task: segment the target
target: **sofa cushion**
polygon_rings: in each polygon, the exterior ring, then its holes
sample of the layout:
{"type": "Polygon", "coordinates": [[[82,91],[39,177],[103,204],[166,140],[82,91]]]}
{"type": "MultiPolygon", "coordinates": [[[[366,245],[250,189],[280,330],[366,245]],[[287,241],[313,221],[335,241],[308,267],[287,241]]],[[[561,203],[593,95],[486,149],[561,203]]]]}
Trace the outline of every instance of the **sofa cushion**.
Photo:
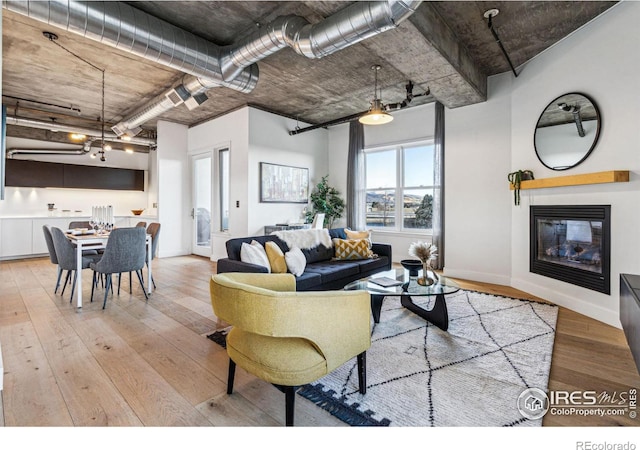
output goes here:
{"type": "Polygon", "coordinates": [[[328,283],[347,277],[359,274],[360,273],[359,262],[351,261],[341,261],[332,260],[328,261],[317,262],[306,267],[306,272],[310,272],[320,274],[322,278],[322,283],[328,283]]]}
{"type": "Polygon", "coordinates": [[[359,261],[360,273],[364,273],[370,271],[378,269],[386,268],[389,263],[388,261],[388,257],[384,256],[379,257],[366,260],[359,261]]]}
{"type": "Polygon", "coordinates": [[[370,241],[367,239],[351,239],[345,240],[337,238],[333,240],[335,251],[335,258],[338,260],[359,260],[373,258],[374,254],[370,249],[370,241]]]}
{"type": "Polygon", "coordinates": [[[329,234],[332,239],[336,238],[343,239],[347,239],[346,233],[345,232],[345,228],[336,228],[332,229],[329,229],[329,234]]]}
{"type": "Polygon", "coordinates": [[[253,240],[250,244],[246,243],[242,243],[241,247],[240,256],[241,261],[257,265],[263,266],[267,268],[268,272],[270,272],[271,268],[266,252],[263,246],[258,241],[253,240]]]}
{"type": "Polygon", "coordinates": [[[265,244],[265,249],[270,265],[272,273],[287,273],[288,268],[286,263],[285,256],[282,250],[275,242],[271,241],[267,241],[265,244]]]}
{"type": "Polygon", "coordinates": [[[320,261],[330,260],[334,254],[334,250],[332,246],[328,248],[321,244],[316,247],[308,249],[303,249],[302,251],[305,257],[308,264],[314,263],[320,261]]]}
{"type": "Polygon", "coordinates": [[[263,245],[268,241],[272,241],[276,243],[281,248],[283,252],[289,251],[289,247],[275,235],[270,235],[266,236],[259,236],[240,238],[235,238],[231,239],[226,242],[227,255],[231,259],[239,261],[241,260],[240,254],[241,248],[242,243],[246,243],[250,244],[254,240],[258,242],[263,245]]]}
{"type": "Polygon", "coordinates": [[[301,291],[306,290],[310,290],[314,288],[322,285],[322,276],[318,273],[305,271],[302,275],[296,278],[296,290],[301,291]]]}

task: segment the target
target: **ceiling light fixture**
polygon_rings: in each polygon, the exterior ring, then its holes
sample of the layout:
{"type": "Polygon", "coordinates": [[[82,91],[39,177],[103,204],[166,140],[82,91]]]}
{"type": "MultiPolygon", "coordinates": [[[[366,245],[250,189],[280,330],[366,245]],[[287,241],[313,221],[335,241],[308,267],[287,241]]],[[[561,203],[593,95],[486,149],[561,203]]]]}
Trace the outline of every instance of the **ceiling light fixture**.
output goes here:
{"type": "Polygon", "coordinates": [[[385,111],[385,106],[378,97],[377,80],[378,71],[382,68],[378,65],[374,65],[370,68],[375,71],[374,98],[371,103],[370,110],[359,118],[359,122],[366,125],[376,125],[390,123],[394,117],[385,111]]]}
{"type": "Polygon", "coordinates": [[[77,133],[70,133],[69,138],[70,136],[70,139],[78,141],[86,139],[87,136],[83,134],[77,133]]]}

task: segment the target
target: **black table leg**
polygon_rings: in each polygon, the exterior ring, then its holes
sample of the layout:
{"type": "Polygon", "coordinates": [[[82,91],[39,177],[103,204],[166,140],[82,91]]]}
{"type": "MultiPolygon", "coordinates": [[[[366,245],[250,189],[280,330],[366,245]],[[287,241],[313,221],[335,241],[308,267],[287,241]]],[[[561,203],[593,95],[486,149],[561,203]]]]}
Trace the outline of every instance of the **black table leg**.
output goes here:
{"type": "Polygon", "coordinates": [[[371,308],[373,317],[375,323],[379,323],[382,305],[385,295],[371,294],[371,308]]]}
{"type": "MultiPolygon", "coordinates": [[[[401,302],[402,306],[424,319],[435,325],[445,331],[448,329],[448,312],[444,296],[444,294],[437,294],[435,300],[434,306],[431,310],[427,310],[414,304],[412,298],[408,295],[401,295],[401,302]]],[[[373,304],[373,295],[372,297],[372,306],[373,304]]]]}

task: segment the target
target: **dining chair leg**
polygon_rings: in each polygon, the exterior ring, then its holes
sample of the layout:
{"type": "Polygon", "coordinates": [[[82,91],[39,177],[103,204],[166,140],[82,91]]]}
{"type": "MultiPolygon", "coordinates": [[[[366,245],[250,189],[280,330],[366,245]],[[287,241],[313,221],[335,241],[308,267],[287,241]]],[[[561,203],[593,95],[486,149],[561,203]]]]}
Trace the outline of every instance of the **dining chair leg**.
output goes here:
{"type": "Polygon", "coordinates": [[[66,289],[66,287],[69,281],[71,273],[72,272],[68,270],[67,273],[65,280],[65,281],[61,294],[61,296],[63,296],[66,289]]]}
{"type": "Polygon", "coordinates": [[[91,303],[93,300],[94,290],[97,283],[97,272],[93,271],[92,282],[92,287],[90,301],[91,303]]]}
{"type": "Polygon", "coordinates": [[[129,272],[129,280],[130,294],[132,294],[132,274],[133,273],[129,272]]]}
{"type": "Polygon", "coordinates": [[[61,277],[63,270],[62,270],[59,265],[57,268],[57,278],[54,294],[56,294],[60,286],[61,277]]]}
{"type": "Polygon", "coordinates": [[[105,309],[108,295],[109,291],[110,286],[111,288],[112,278],[112,274],[106,274],[106,286],[104,298],[103,305],[102,309],[105,309]]]}
{"type": "Polygon", "coordinates": [[[77,279],[78,274],[76,270],[73,271],[74,275],[73,278],[72,291],[71,289],[70,304],[72,301],[75,290],[77,279]]]}
{"type": "MultiPolygon", "coordinates": [[[[151,276],[151,280],[155,291],[156,287],[156,286],[153,276],[151,276]]],[[[146,263],[147,267],[149,267],[148,264],[149,263],[146,263]]]]}
{"type": "Polygon", "coordinates": [[[146,291],[141,273],[142,271],[140,270],[138,271],[136,271],[136,273],[140,282],[141,287],[145,297],[148,301],[148,296],[146,291]]]}
{"type": "Polygon", "coordinates": [[[120,295],[120,291],[121,277],[122,274],[120,272],[118,275],[118,295],[120,295]]]}

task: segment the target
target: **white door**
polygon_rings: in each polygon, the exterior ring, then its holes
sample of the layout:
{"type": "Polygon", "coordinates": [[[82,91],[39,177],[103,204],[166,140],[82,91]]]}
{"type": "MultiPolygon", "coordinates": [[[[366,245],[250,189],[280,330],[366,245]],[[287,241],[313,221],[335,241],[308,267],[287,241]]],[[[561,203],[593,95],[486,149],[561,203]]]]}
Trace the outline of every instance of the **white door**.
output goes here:
{"type": "Polygon", "coordinates": [[[198,255],[207,257],[211,257],[211,232],[213,211],[212,204],[212,152],[192,156],[193,203],[192,216],[193,220],[192,233],[193,238],[192,245],[192,253],[198,255]]]}

